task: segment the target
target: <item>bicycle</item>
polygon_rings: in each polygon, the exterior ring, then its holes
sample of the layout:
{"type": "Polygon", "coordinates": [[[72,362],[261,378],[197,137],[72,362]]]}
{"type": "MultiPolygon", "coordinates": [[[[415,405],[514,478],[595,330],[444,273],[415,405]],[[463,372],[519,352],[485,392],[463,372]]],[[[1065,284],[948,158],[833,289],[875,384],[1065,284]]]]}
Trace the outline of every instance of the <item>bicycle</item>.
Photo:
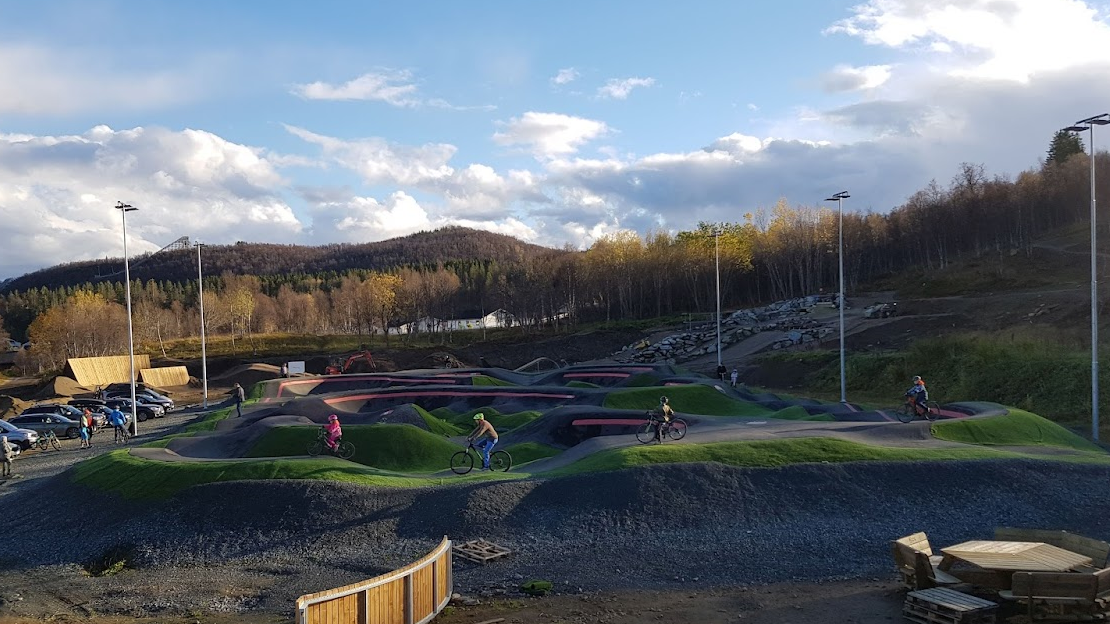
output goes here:
{"type": "Polygon", "coordinates": [[[61,450],[60,442],[55,433],[51,430],[48,430],[40,435],[35,445],[40,450],[46,451],[49,446],[55,450],[61,450]]]}
{"type": "Polygon", "coordinates": [[[675,441],[680,440],[686,435],[687,429],[687,425],[686,421],[680,418],[673,418],[668,422],[663,422],[654,412],[647,412],[648,419],[646,424],[638,429],[636,433],[636,437],[639,442],[643,444],[648,444],[657,439],[657,430],[660,443],[665,436],[675,441]]]}
{"type": "MultiPolygon", "coordinates": [[[[453,454],[450,461],[451,470],[457,474],[468,474],[474,467],[476,454],[482,461],[481,451],[470,440],[466,449],[453,454]]],[[[509,453],[503,450],[491,452],[489,469],[493,471],[504,472],[508,471],[512,465],[512,459],[509,453]]]]}
{"type": "Polygon", "coordinates": [[[128,444],[132,437],[129,425],[113,426],[114,432],[114,443],[128,444]]]}
{"type": "Polygon", "coordinates": [[[897,417],[900,422],[904,423],[908,423],[920,417],[930,421],[935,421],[939,413],[940,405],[935,401],[925,401],[925,411],[922,415],[913,399],[908,399],[897,412],[897,417]]]}
{"type": "Polygon", "coordinates": [[[336,448],[332,451],[326,443],[327,433],[323,428],[318,433],[317,438],[308,445],[308,454],[313,457],[318,456],[323,453],[326,447],[334,455],[346,460],[351,458],[355,452],[355,447],[352,443],[343,441],[341,437],[336,440],[336,448]]]}

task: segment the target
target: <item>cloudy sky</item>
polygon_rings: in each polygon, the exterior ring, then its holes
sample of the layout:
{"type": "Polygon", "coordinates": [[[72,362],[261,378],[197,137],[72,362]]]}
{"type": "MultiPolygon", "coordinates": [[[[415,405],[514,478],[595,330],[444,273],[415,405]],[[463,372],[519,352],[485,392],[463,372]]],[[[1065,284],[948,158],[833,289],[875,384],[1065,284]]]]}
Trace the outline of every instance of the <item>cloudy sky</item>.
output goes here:
{"type": "Polygon", "coordinates": [[[1013,174],[1038,164],[1055,129],[1110,109],[1110,0],[828,0],[648,2],[635,1],[536,3],[493,2],[415,3],[168,1],[61,0],[49,3],[0,0],[0,216],[6,237],[0,249],[0,279],[66,261],[123,255],[118,200],[140,208],[129,214],[130,252],[153,251],[184,235],[213,244],[247,241],[314,244],[375,241],[454,223],[500,232],[541,244],[588,246],[596,237],[619,230],[689,229],[699,221],[740,221],[744,213],[784,198],[795,204],[813,204],[841,189],[852,193],[845,209],[887,211],[934,178],[946,185],[963,161],[983,163],[991,174],[1013,174]]]}

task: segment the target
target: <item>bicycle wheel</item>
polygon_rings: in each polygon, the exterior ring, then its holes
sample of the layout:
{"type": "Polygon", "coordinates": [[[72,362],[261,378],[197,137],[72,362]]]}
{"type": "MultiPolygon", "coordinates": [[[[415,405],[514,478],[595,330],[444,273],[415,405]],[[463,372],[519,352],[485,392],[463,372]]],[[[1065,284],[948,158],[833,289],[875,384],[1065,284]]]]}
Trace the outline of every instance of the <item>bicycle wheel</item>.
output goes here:
{"type": "Polygon", "coordinates": [[[496,451],[491,454],[490,462],[490,466],[493,471],[497,471],[504,472],[509,470],[512,465],[512,457],[505,451],[496,451]]]}
{"type": "Polygon", "coordinates": [[[324,448],[324,443],[319,440],[315,440],[308,445],[307,450],[308,454],[313,457],[319,456],[323,452],[324,448]]]}
{"type": "Polygon", "coordinates": [[[687,423],[681,419],[674,419],[670,424],[667,434],[671,440],[681,440],[686,435],[687,429],[687,423]]]}
{"type": "Polygon", "coordinates": [[[909,423],[914,419],[916,415],[913,406],[909,404],[903,404],[901,408],[896,411],[897,419],[903,423],[909,423]]]}
{"type": "MultiPolygon", "coordinates": [[[[60,444],[57,438],[52,436],[49,440],[50,446],[55,450],[61,450],[60,444]]],[[[45,451],[45,444],[43,448],[45,451]]]]}
{"type": "Polygon", "coordinates": [[[474,463],[474,456],[467,451],[459,451],[452,455],[450,465],[452,471],[457,474],[464,474],[468,473],[473,469],[474,463]]]}
{"type": "Polygon", "coordinates": [[[337,455],[341,458],[346,460],[351,458],[355,452],[355,448],[353,444],[349,442],[340,442],[337,449],[337,455]]]}
{"type": "Polygon", "coordinates": [[[926,401],[926,409],[925,418],[930,421],[935,421],[939,414],[939,404],[934,401],[926,401]]]}
{"type": "Polygon", "coordinates": [[[46,438],[39,438],[34,445],[39,450],[46,450],[47,446],[48,446],[48,442],[46,438]]]}
{"type": "Polygon", "coordinates": [[[648,444],[656,439],[656,426],[653,422],[649,422],[639,427],[636,433],[636,437],[639,442],[643,444],[648,444]]]}

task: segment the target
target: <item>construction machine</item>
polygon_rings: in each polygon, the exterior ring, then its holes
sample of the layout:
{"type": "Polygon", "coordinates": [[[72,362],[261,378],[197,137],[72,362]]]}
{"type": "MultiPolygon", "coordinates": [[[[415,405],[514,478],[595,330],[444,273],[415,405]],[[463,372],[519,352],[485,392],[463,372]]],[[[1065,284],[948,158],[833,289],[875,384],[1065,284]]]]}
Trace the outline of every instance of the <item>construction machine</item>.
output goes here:
{"type": "Polygon", "coordinates": [[[369,372],[377,369],[371,353],[368,351],[361,351],[351,355],[343,362],[337,359],[335,360],[325,368],[325,375],[334,375],[352,373],[369,372]]]}

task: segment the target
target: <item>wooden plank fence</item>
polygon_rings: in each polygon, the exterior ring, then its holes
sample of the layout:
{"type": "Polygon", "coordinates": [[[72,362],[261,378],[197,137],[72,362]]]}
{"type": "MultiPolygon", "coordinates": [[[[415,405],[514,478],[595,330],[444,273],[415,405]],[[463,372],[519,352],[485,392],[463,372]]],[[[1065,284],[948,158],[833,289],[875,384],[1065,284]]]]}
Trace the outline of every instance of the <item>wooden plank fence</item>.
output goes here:
{"type": "Polygon", "coordinates": [[[170,367],[146,368],[138,371],[140,380],[145,383],[158,388],[163,388],[181,386],[187,385],[189,380],[188,369],[184,366],[174,366],[170,367]]]}
{"type": "Polygon", "coordinates": [[[424,624],[432,620],[449,602],[453,590],[452,567],[452,542],[445,536],[437,547],[419,560],[405,567],[362,582],[301,596],[297,600],[297,624],[424,624]]]}

